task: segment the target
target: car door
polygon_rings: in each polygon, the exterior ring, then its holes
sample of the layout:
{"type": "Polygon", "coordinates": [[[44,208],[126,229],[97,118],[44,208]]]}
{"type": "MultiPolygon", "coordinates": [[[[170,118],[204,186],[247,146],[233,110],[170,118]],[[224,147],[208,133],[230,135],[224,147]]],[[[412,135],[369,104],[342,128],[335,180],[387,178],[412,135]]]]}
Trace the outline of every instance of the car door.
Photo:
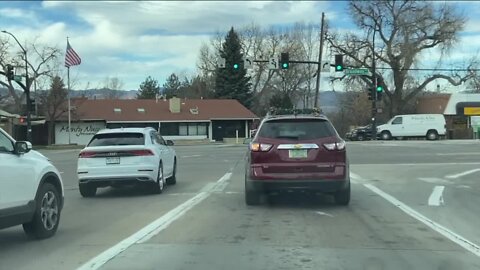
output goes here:
{"type": "Polygon", "coordinates": [[[166,143],[160,139],[157,132],[153,131],[150,134],[152,142],[157,150],[163,162],[164,173],[169,176],[171,171],[172,170],[169,157],[168,150],[166,146],[166,143]]]}
{"type": "Polygon", "coordinates": [[[160,134],[156,133],[157,139],[164,149],[165,153],[165,158],[167,161],[168,171],[168,175],[172,175],[170,174],[173,173],[174,166],[173,168],[174,160],[174,149],[167,145],[167,144],[163,137],[160,134]]]}
{"type": "Polygon", "coordinates": [[[391,135],[394,137],[401,136],[405,136],[405,131],[403,122],[403,118],[402,116],[398,116],[394,118],[391,123],[390,128],[391,135]]]}
{"type": "Polygon", "coordinates": [[[32,187],[30,187],[35,176],[35,171],[34,164],[25,156],[29,154],[18,155],[14,153],[14,142],[0,131],[0,205],[0,209],[4,209],[19,206],[25,205],[32,199],[30,194],[32,187]]]}

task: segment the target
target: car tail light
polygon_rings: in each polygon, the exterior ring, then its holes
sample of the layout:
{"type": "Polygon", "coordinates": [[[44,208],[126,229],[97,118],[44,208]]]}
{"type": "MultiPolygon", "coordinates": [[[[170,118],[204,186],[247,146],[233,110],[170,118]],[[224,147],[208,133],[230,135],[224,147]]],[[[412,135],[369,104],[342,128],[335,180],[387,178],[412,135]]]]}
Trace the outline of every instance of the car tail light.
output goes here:
{"type": "Polygon", "coordinates": [[[95,157],[96,153],[91,151],[83,151],[79,153],[79,158],[90,158],[95,157]]]}
{"type": "Polygon", "coordinates": [[[325,148],[332,151],[335,150],[344,150],[346,145],[345,141],[339,141],[341,142],[329,143],[324,144],[325,148]]]}
{"type": "Polygon", "coordinates": [[[135,150],[129,151],[127,152],[135,156],[150,156],[154,155],[152,151],[147,149],[143,149],[145,150],[135,150]]]}
{"type": "Polygon", "coordinates": [[[272,147],[272,145],[271,144],[259,143],[251,143],[250,146],[250,150],[254,152],[265,152],[269,151],[272,147]]]}

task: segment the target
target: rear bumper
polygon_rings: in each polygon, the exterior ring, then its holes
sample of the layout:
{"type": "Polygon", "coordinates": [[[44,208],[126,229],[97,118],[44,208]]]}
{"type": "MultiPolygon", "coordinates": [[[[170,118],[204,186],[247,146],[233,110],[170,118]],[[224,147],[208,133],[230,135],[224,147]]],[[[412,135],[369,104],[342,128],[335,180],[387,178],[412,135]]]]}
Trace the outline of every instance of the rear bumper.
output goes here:
{"type": "Polygon", "coordinates": [[[258,191],[275,191],[298,190],[307,190],[319,192],[335,192],[347,188],[349,184],[349,179],[339,180],[307,180],[309,179],[303,180],[255,180],[247,179],[247,185],[252,188],[258,191]]]}
{"type": "Polygon", "coordinates": [[[79,185],[86,185],[84,184],[92,185],[98,187],[116,186],[131,185],[136,185],[146,183],[152,183],[157,180],[150,176],[129,176],[127,177],[113,177],[91,178],[85,178],[79,179],[79,185]]]}
{"type": "Polygon", "coordinates": [[[291,174],[287,173],[267,174],[263,173],[255,167],[246,170],[246,183],[248,187],[258,190],[271,191],[292,190],[296,189],[309,190],[321,192],[335,192],[346,188],[350,185],[349,168],[348,164],[343,166],[335,166],[335,169],[329,173],[309,173],[291,174]]]}

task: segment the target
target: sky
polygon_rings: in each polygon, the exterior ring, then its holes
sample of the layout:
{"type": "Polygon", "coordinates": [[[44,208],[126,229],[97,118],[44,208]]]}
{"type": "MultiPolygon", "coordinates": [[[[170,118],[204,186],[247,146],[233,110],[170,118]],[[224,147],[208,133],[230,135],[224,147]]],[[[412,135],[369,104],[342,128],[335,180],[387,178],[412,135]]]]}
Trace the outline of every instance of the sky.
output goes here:
{"type": "MultiPolygon", "coordinates": [[[[198,1],[192,2],[180,1],[17,1],[0,1],[0,30],[6,30],[14,34],[22,44],[35,39],[41,43],[66,48],[66,39],[68,35],[72,47],[82,58],[82,64],[71,68],[71,76],[75,81],[75,89],[101,87],[105,77],[117,77],[124,82],[124,90],[138,89],[139,84],[149,75],[155,78],[162,84],[171,72],[189,74],[195,73],[199,49],[217,31],[228,31],[231,26],[240,27],[253,22],[264,27],[280,25],[289,25],[299,21],[319,23],[321,18],[321,12],[325,12],[331,28],[339,30],[356,30],[354,25],[346,12],[347,1],[198,1]]],[[[480,37],[480,2],[451,1],[467,16],[468,21],[457,47],[450,55],[448,65],[464,61],[479,51],[480,37]]],[[[440,53],[433,51],[428,55],[421,56],[426,60],[437,59],[440,53]]],[[[322,84],[322,89],[329,88],[325,80],[322,84]]]]}

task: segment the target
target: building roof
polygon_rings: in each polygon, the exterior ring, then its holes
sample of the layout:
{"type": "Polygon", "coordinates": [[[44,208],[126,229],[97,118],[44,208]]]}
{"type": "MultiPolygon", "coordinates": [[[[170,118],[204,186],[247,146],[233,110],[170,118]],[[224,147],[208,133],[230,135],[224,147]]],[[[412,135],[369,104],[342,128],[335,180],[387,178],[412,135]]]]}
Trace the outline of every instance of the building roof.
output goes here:
{"type": "MultiPolygon", "coordinates": [[[[171,113],[169,107],[169,100],[138,100],[106,99],[90,100],[83,98],[71,99],[72,109],[72,120],[105,120],[108,122],[145,122],[170,121],[208,121],[218,119],[239,120],[254,119],[258,119],[258,117],[236,100],[224,99],[180,99],[180,113],[171,113]]],[[[67,120],[67,113],[64,113],[59,120],[67,120]]]]}
{"type": "Polygon", "coordinates": [[[417,114],[443,114],[446,108],[450,98],[450,94],[428,94],[430,95],[419,96],[417,100],[416,111],[417,114]]]}

